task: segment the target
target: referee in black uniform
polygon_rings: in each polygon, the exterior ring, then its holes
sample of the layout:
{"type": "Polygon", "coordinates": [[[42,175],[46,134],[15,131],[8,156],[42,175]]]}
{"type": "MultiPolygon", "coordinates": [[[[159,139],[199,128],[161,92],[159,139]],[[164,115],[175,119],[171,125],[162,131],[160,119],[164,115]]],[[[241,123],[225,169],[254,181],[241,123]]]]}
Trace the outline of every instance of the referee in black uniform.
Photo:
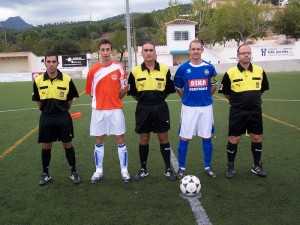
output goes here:
{"type": "Polygon", "coordinates": [[[219,91],[219,93],[223,93],[225,97],[229,100],[230,105],[229,118],[229,130],[228,134],[229,138],[227,145],[227,150],[228,168],[225,175],[228,178],[233,178],[235,174],[234,162],[237,151],[237,146],[242,134],[250,133],[251,143],[251,149],[253,156],[253,166],[251,170],[253,173],[261,177],[265,177],[266,173],[263,168],[261,160],[263,127],[262,116],[262,110],[261,106],[262,102],[261,96],[265,90],[269,90],[269,85],[265,71],[260,67],[251,63],[251,48],[247,45],[241,45],[237,50],[237,56],[239,61],[237,65],[229,69],[224,75],[219,91]]]}
{"type": "Polygon", "coordinates": [[[138,101],[135,114],[136,124],[135,130],[140,136],[139,152],[141,167],[134,179],[141,180],[148,175],[146,164],[149,152],[150,132],[156,133],[160,144],[160,149],[165,165],[165,176],[170,180],[176,180],[176,176],[172,171],[170,163],[171,149],[168,137],[168,131],[170,128],[170,119],[168,106],[165,100],[168,95],[176,92],[173,81],[171,80],[171,76],[169,68],[166,65],[159,63],[155,60],[156,56],[155,47],[154,43],[147,41],[142,46],[142,54],[144,61],[142,64],[133,68],[129,76],[128,82],[130,86],[128,94],[138,101]]]}
{"type": "Polygon", "coordinates": [[[78,92],[71,78],[57,69],[59,63],[58,60],[58,56],[54,51],[49,51],[46,55],[44,61],[47,71],[36,78],[33,84],[33,89],[32,100],[37,102],[37,104],[42,113],[41,114],[39,124],[39,132],[38,143],[42,143],[42,149],[41,153],[43,172],[38,185],[44,185],[51,180],[51,177],[48,170],[51,158],[51,152],[52,142],[57,141],[61,141],[64,148],[67,160],[71,168],[71,174],[70,178],[74,184],[80,184],[80,179],[76,170],[76,165],[75,152],[72,144],[73,132],[73,126],[72,119],[68,110],[70,109],[73,99],[79,97],[78,92]]]}

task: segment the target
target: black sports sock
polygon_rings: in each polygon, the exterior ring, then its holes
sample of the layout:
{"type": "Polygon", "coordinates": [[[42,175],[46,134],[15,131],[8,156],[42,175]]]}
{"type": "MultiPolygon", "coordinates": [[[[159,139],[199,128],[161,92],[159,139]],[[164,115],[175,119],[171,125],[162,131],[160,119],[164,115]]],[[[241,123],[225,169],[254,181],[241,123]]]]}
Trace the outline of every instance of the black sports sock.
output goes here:
{"type": "Polygon", "coordinates": [[[145,169],[146,171],[147,169],[147,160],[149,152],[149,145],[141,145],[140,143],[139,148],[139,152],[140,160],[141,168],[145,169]]]}
{"type": "Polygon", "coordinates": [[[74,173],[72,172],[76,172],[76,165],[75,152],[73,146],[69,148],[65,148],[65,154],[69,164],[71,168],[71,172],[74,173]]]}
{"type": "Polygon", "coordinates": [[[251,150],[253,155],[254,165],[258,165],[260,161],[261,157],[262,149],[262,142],[256,143],[252,142],[251,145],[251,150]]]}
{"type": "Polygon", "coordinates": [[[51,158],[51,149],[46,149],[42,148],[41,154],[42,162],[43,173],[47,173],[48,175],[49,171],[49,166],[51,158]]]}
{"type": "Polygon", "coordinates": [[[170,165],[170,160],[171,150],[169,142],[166,144],[160,144],[160,148],[161,154],[162,154],[166,169],[171,168],[170,165]]]}
{"type": "Polygon", "coordinates": [[[227,158],[229,163],[233,163],[234,164],[235,159],[237,151],[237,144],[232,144],[232,143],[228,141],[227,146],[227,158]]]}

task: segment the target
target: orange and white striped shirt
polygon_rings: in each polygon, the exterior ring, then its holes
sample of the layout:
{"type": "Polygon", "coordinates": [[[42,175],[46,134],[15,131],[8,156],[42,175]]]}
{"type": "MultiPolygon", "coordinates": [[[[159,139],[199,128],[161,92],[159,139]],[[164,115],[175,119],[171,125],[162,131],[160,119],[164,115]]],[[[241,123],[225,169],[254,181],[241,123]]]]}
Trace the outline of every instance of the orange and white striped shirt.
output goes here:
{"type": "Polygon", "coordinates": [[[92,108],[98,110],[122,109],[123,105],[119,95],[121,90],[128,88],[127,77],[126,72],[123,66],[119,63],[113,60],[108,66],[104,66],[99,62],[92,66],[89,71],[87,77],[86,84],[85,93],[92,96],[92,108]]]}

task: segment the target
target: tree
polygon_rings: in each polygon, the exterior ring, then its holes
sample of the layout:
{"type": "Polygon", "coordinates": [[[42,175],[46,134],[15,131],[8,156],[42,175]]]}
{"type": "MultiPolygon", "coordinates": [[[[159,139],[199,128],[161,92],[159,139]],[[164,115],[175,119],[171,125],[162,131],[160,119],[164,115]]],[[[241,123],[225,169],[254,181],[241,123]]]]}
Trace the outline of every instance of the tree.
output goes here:
{"type": "Polygon", "coordinates": [[[155,20],[154,15],[151,13],[145,13],[141,15],[140,15],[135,18],[134,19],[134,24],[136,28],[145,27],[157,27],[158,25],[155,20]]]}
{"type": "Polygon", "coordinates": [[[89,40],[91,39],[85,38],[83,38],[78,41],[76,41],[77,45],[79,46],[80,52],[85,54],[88,53],[92,52],[97,49],[93,49],[93,45],[92,47],[93,41],[89,40]]]}
{"type": "Polygon", "coordinates": [[[157,46],[160,45],[166,45],[166,31],[165,22],[162,20],[157,20],[157,23],[161,24],[157,27],[159,28],[150,28],[149,30],[149,34],[153,29],[153,33],[154,31],[155,33],[154,37],[153,35],[151,39],[157,46]]]}
{"type": "Polygon", "coordinates": [[[65,55],[80,54],[80,48],[76,42],[72,40],[68,39],[66,39],[60,42],[54,42],[56,43],[50,48],[57,52],[58,55],[65,55]]]}
{"type": "Polygon", "coordinates": [[[120,30],[115,32],[110,36],[109,40],[110,39],[111,40],[113,47],[114,50],[118,53],[120,53],[120,61],[123,61],[124,51],[125,53],[127,40],[126,30],[120,30]]]}
{"type": "Polygon", "coordinates": [[[292,0],[286,7],[286,8],[281,11],[277,11],[274,16],[273,23],[274,32],[278,33],[279,34],[283,34],[290,38],[300,39],[300,0],[292,0]]]}
{"type": "Polygon", "coordinates": [[[180,4],[179,0],[169,0],[168,5],[169,5],[168,12],[168,19],[172,20],[177,19],[182,15],[183,11],[182,7],[181,6],[181,2],[180,4]]]}
{"type": "Polygon", "coordinates": [[[212,20],[211,12],[212,10],[210,4],[205,0],[192,0],[192,4],[191,2],[192,8],[190,17],[193,21],[197,21],[198,22],[197,26],[197,30],[198,34],[205,32],[205,31],[210,23],[211,25],[211,18],[212,20]]]}
{"type": "Polygon", "coordinates": [[[228,31],[226,26],[224,22],[227,16],[225,10],[213,10],[213,12],[211,15],[210,13],[211,19],[207,25],[206,24],[207,29],[205,29],[205,32],[203,32],[199,33],[198,38],[202,40],[207,44],[211,44],[214,45],[218,42],[221,42],[225,39],[223,38],[228,36],[228,31]]]}
{"type": "Polygon", "coordinates": [[[248,39],[261,37],[264,36],[270,22],[267,8],[263,7],[259,5],[253,4],[252,0],[238,0],[234,2],[227,2],[223,4],[215,10],[213,17],[213,26],[215,30],[216,37],[215,38],[216,42],[224,43],[224,39],[228,40],[233,39],[239,44],[241,42],[245,43],[248,39]]]}
{"type": "Polygon", "coordinates": [[[134,21],[134,28],[136,40],[136,44],[141,46],[144,42],[149,40],[153,41],[156,45],[160,45],[166,42],[164,36],[165,38],[165,22],[162,18],[166,19],[165,18],[165,14],[161,15],[160,14],[162,13],[153,14],[155,13],[146,13],[136,17],[134,21]]]}
{"type": "Polygon", "coordinates": [[[103,21],[101,24],[101,29],[103,33],[107,33],[112,31],[111,26],[112,28],[112,23],[109,21],[103,21]]]}

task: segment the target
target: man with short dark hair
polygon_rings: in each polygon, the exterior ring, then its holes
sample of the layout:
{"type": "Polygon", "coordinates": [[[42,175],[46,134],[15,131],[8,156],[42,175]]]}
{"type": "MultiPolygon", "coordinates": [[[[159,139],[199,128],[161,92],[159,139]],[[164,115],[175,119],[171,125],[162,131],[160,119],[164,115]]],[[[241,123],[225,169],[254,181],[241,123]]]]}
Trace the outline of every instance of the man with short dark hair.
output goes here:
{"type": "Polygon", "coordinates": [[[103,179],[103,174],[104,145],[106,136],[110,135],[114,135],[117,146],[121,173],[121,177],[124,183],[130,183],[130,175],[128,172],[128,154],[124,136],[126,130],[125,123],[125,118],[122,110],[123,108],[123,104],[121,100],[126,94],[128,89],[126,72],[122,65],[114,60],[111,59],[112,51],[112,44],[110,40],[106,39],[101,39],[98,45],[98,51],[101,57],[101,61],[96,63],[89,71],[87,76],[85,93],[92,97],[92,111],[90,127],[90,135],[95,137],[96,140],[94,152],[95,164],[96,169],[91,178],[91,183],[94,184],[103,179]]]}
{"type": "Polygon", "coordinates": [[[37,104],[42,113],[40,117],[38,143],[42,143],[42,149],[41,153],[42,161],[43,173],[39,182],[39,185],[44,185],[52,179],[49,173],[49,166],[51,158],[51,154],[52,142],[57,141],[61,141],[65,151],[66,157],[71,168],[71,174],[70,178],[74,184],[80,184],[80,179],[76,170],[76,165],[75,152],[72,143],[72,139],[74,136],[72,119],[69,112],[73,99],[79,97],[78,92],[70,76],[64,74],[59,70],[57,68],[59,63],[58,60],[58,55],[53,51],[49,51],[46,55],[44,61],[47,71],[36,78],[33,84],[33,89],[32,100],[37,102],[37,104]]]}
{"type": "Polygon", "coordinates": [[[181,115],[179,135],[180,137],[178,145],[178,157],[179,169],[176,176],[180,179],[186,175],[186,166],[185,162],[188,149],[189,141],[197,134],[202,140],[202,148],[204,156],[204,172],[211,177],[216,177],[217,175],[211,166],[213,147],[211,138],[213,125],[213,95],[216,89],[217,80],[216,77],[217,73],[213,65],[202,59],[202,54],[204,50],[202,43],[198,40],[190,41],[189,50],[190,59],[184,63],[180,65],[175,74],[174,81],[177,93],[181,99],[182,104],[181,111],[181,115]]]}
{"type": "Polygon", "coordinates": [[[176,180],[176,177],[171,168],[170,162],[171,150],[170,144],[168,138],[168,131],[170,128],[170,118],[168,106],[165,100],[170,93],[175,93],[174,85],[171,76],[169,68],[165,65],[156,61],[156,52],[154,43],[147,41],[142,46],[142,54],[144,61],[143,63],[133,68],[129,76],[128,82],[130,87],[128,94],[138,101],[135,114],[136,124],[135,130],[140,136],[139,152],[141,168],[140,169],[135,177],[136,180],[141,180],[148,175],[147,166],[147,162],[149,151],[150,132],[156,133],[160,144],[160,149],[165,165],[165,175],[168,180],[176,180]]]}

